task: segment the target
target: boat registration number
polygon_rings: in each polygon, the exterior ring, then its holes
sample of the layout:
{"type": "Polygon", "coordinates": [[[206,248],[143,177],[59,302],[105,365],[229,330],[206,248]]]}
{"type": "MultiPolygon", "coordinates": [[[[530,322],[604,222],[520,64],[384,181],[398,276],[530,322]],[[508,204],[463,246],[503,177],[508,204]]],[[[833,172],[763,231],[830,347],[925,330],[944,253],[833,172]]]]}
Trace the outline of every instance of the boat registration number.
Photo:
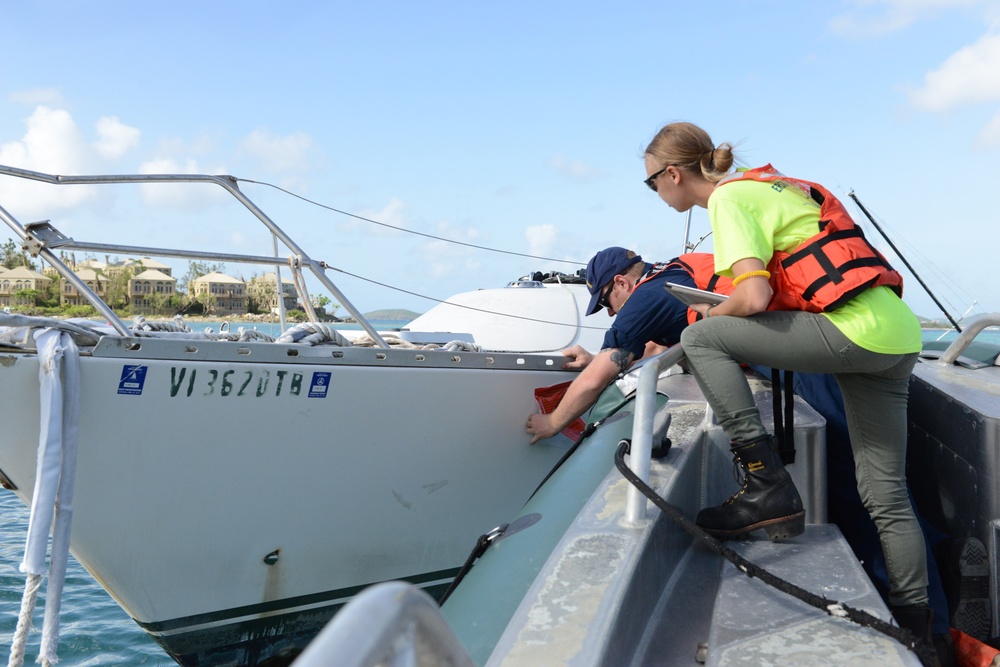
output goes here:
{"type": "MultiPolygon", "coordinates": [[[[202,397],[216,396],[225,397],[271,397],[304,395],[309,398],[325,398],[328,393],[332,373],[317,371],[309,373],[286,370],[252,369],[228,369],[196,368],[172,366],[170,370],[169,393],[170,398],[195,396],[202,397]]],[[[148,367],[144,365],[124,365],[118,389],[119,394],[142,395],[146,384],[148,367]]]]}

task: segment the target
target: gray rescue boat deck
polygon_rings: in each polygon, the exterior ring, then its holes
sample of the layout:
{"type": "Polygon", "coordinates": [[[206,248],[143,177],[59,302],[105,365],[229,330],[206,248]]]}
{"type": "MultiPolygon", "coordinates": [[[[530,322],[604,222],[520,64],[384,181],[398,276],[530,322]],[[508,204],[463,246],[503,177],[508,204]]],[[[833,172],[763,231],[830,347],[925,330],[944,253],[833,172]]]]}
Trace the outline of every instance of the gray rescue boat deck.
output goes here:
{"type": "MultiPolygon", "coordinates": [[[[412,647],[419,664],[439,664],[537,667],[541,665],[598,666],[749,665],[920,665],[917,656],[888,636],[826,613],[752,578],[699,542],[649,502],[640,521],[628,520],[627,498],[631,485],[608,460],[609,469],[559,535],[550,538],[555,545],[533,554],[522,547],[523,536],[542,528],[555,511],[539,491],[520,516],[538,515],[538,523],[495,542],[443,607],[445,624],[436,613],[435,631],[418,637],[412,647]],[[437,663],[418,661],[433,646],[437,663]],[[513,603],[506,600],[506,588],[517,589],[513,603]]],[[[890,614],[837,527],[826,523],[825,420],[796,398],[794,435],[799,458],[789,469],[803,497],[809,523],[803,536],[772,543],[763,537],[726,544],[758,566],[813,593],[888,620],[890,614]]],[[[736,488],[727,439],[709,414],[692,376],[677,373],[659,378],[656,391],[670,397],[657,408],[657,421],[670,414],[668,434],[674,444],[665,458],[650,464],[649,485],[686,517],[693,518],[699,508],[724,501],[736,488]]],[[[400,588],[374,589],[369,607],[360,599],[351,605],[313,643],[294,665],[355,664],[342,650],[345,638],[376,622],[390,628],[384,608],[392,605],[400,615],[396,629],[414,627],[400,588]]],[[[568,501],[585,459],[582,447],[549,481],[568,501]]],[[[613,424],[609,418],[603,439],[613,443],[631,435],[631,418],[613,424]]],[[[770,415],[770,387],[766,381],[751,380],[764,415],[770,415]]]]}

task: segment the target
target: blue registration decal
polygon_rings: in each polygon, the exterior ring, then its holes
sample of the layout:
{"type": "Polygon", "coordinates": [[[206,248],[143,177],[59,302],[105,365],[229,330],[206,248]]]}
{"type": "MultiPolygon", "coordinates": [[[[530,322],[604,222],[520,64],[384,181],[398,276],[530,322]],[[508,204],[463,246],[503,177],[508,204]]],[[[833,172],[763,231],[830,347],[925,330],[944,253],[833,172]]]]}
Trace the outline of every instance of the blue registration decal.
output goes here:
{"type": "Polygon", "coordinates": [[[123,367],[117,394],[136,395],[141,395],[143,389],[148,367],[143,365],[125,365],[123,367]]]}
{"type": "Polygon", "coordinates": [[[314,372],[309,390],[308,397],[313,398],[326,398],[331,376],[331,372],[314,372]]]}

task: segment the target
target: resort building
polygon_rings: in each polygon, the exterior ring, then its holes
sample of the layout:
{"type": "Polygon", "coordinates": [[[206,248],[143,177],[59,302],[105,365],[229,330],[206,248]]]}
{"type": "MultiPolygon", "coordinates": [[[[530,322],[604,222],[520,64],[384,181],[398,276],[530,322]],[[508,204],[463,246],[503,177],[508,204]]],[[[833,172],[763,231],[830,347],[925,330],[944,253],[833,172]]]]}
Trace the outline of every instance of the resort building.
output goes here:
{"type": "MultiPolygon", "coordinates": [[[[278,311],[278,302],[276,285],[275,272],[269,272],[259,276],[254,276],[246,285],[247,296],[254,301],[259,312],[266,313],[274,313],[278,311]]],[[[282,291],[285,311],[295,309],[297,302],[297,294],[293,280],[282,275],[282,291]]]]}
{"type": "Polygon", "coordinates": [[[213,272],[190,281],[188,287],[189,297],[195,298],[204,305],[207,313],[222,315],[241,315],[247,312],[247,299],[246,284],[242,281],[221,273],[213,272]]]}
{"type": "Polygon", "coordinates": [[[0,269],[0,307],[7,307],[17,305],[34,305],[33,300],[24,296],[18,297],[19,292],[43,290],[52,282],[51,278],[23,266],[12,269],[0,269]]]}
{"type": "Polygon", "coordinates": [[[75,260],[68,262],[69,266],[76,272],[81,270],[88,269],[99,272],[105,273],[107,268],[107,264],[96,259],[90,258],[77,263],[75,260]]]}
{"type": "MultiPolygon", "coordinates": [[[[163,309],[174,295],[177,280],[168,274],[160,270],[148,268],[129,279],[128,284],[128,293],[133,312],[163,309]]],[[[146,266],[144,261],[141,266],[146,266]]]]}
{"type": "MultiPolygon", "coordinates": [[[[106,296],[109,279],[104,275],[92,269],[87,268],[78,270],[74,272],[88,288],[95,292],[98,296],[102,297],[106,296]]],[[[60,304],[64,306],[75,306],[86,305],[89,303],[86,299],[69,281],[63,280],[61,285],[60,294],[60,304]]]]}
{"type": "Polygon", "coordinates": [[[123,264],[125,268],[132,268],[136,273],[140,273],[141,271],[150,269],[158,271],[168,276],[172,276],[173,268],[166,264],[153,259],[149,257],[144,257],[137,260],[127,259],[123,264]]]}

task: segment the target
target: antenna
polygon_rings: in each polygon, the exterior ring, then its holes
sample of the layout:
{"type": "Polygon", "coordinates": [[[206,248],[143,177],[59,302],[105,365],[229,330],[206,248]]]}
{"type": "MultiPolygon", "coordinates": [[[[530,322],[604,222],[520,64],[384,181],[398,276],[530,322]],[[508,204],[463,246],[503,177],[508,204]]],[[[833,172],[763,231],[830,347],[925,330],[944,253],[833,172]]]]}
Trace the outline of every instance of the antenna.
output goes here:
{"type": "Polygon", "coordinates": [[[874,219],[873,217],[859,200],[852,189],[848,194],[858,206],[875,228],[887,242],[896,254],[946,317],[960,334],[962,329],[916,272],[899,250],[874,219]]]}

